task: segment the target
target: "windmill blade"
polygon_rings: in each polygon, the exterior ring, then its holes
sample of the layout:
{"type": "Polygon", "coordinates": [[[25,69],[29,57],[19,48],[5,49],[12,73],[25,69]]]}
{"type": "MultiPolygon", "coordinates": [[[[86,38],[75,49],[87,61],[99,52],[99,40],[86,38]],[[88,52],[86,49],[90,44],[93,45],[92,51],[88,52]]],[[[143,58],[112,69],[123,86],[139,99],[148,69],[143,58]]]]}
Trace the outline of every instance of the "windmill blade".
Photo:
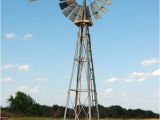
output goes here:
{"type": "Polygon", "coordinates": [[[79,21],[80,20],[82,20],[83,8],[81,6],[80,9],[74,22],[75,23],[79,21]]]}
{"type": "Polygon", "coordinates": [[[86,11],[87,15],[87,19],[91,19],[90,11],[88,5],[86,11]]]}
{"type": "Polygon", "coordinates": [[[60,0],[59,7],[60,5],[61,10],[65,9],[66,8],[76,2],[74,1],[76,0],[60,0]]]}
{"type": "Polygon", "coordinates": [[[66,2],[69,6],[70,5],[76,2],[75,0],[60,0],[60,3],[66,2]]]}
{"type": "Polygon", "coordinates": [[[107,5],[112,5],[112,0],[95,0],[98,1],[107,5]]]}
{"type": "Polygon", "coordinates": [[[75,3],[69,6],[63,10],[63,13],[67,18],[68,16],[72,11],[74,8],[75,10],[75,7],[79,4],[75,3]]]}
{"type": "Polygon", "coordinates": [[[67,3],[70,5],[76,2],[75,0],[67,0],[67,3]]]}
{"type": "Polygon", "coordinates": [[[69,19],[73,22],[74,22],[77,16],[77,14],[79,11],[81,7],[79,6],[81,5],[77,5],[68,16],[69,19]]]}
{"type": "Polygon", "coordinates": [[[92,21],[89,8],[87,5],[87,10],[86,11],[87,15],[87,19],[92,23],[92,21]]]}
{"type": "Polygon", "coordinates": [[[97,9],[94,3],[93,2],[90,6],[90,10],[91,8],[92,14],[93,14],[95,19],[100,19],[101,17],[101,15],[99,14],[97,9]]]}
{"type": "Polygon", "coordinates": [[[105,6],[101,6],[95,2],[94,4],[97,8],[99,12],[100,11],[104,13],[107,13],[109,11],[105,8],[103,7],[105,6]]]}
{"type": "Polygon", "coordinates": [[[68,7],[69,5],[68,6],[67,2],[62,2],[60,3],[59,4],[59,5],[61,9],[62,10],[68,7]]]}

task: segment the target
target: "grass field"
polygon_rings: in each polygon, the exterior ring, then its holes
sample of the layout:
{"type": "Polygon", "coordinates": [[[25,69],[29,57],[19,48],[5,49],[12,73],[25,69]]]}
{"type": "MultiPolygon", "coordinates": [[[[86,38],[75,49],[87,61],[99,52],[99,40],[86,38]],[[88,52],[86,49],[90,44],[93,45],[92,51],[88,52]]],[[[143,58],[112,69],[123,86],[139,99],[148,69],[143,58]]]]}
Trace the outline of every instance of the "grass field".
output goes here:
{"type": "MultiPolygon", "coordinates": [[[[39,118],[29,117],[27,118],[11,118],[8,120],[64,120],[62,119],[48,118],[39,118]]],[[[100,119],[103,120],[160,120],[160,119],[113,119],[110,118],[106,119],[100,119]]]]}
{"type": "Polygon", "coordinates": [[[36,118],[32,117],[29,117],[25,118],[11,118],[8,120],[63,120],[61,119],[49,118],[36,118]]]}

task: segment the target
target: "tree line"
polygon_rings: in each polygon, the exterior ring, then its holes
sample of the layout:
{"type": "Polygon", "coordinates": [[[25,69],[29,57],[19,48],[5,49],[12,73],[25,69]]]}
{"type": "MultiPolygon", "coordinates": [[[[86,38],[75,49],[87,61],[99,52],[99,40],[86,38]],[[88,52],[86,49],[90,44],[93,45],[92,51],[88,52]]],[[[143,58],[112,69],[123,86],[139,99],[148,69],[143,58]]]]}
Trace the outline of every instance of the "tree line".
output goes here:
{"type": "MultiPolygon", "coordinates": [[[[25,93],[18,91],[15,96],[16,97],[10,96],[8,100],[9,106],[4,108],[0,108],[5,112],[9,112],[13,114],[12,115],[20,116],[45,117],[49,117],[62,118],[64,114],[65,108],[64,106],[54,105],[51,107],[52,106],[40,105],[40,104],[35,102],[35,100],[25,93]]],[[[148,111],[139,109],[134,109],[136,110],[122,108],[122,107],[117,105],[108,107],[105,107],[101,105],[98,106],[99,112],[100,119],[101,118],[159,118],[159,114],[157,114],[149,110],[148,111]]],[[[67,117],[74,117],[74,111],[73,109],[69,109],[67,113],[67,117]]],[[[83,108],[87,110],[87,108],[85,107],[83,108]]],[[[83,117],[83,113],[81,116],[83,117]]]]}

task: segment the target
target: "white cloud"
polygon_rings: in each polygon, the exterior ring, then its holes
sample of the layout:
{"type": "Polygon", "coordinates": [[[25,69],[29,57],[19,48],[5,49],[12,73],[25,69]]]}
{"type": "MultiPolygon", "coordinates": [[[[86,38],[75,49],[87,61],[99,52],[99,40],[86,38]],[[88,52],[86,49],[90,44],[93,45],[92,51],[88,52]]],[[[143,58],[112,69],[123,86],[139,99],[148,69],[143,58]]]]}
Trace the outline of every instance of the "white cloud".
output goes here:
{"type": "Polygon", "coordinates": [[[126,79],[125,82],[129,83],[134,82],[134,79],[126,79]]]}
{"type": "Polygon", "coordinates": [[[160,77],[160,69],[154,71],[150,74],[155,77],[160,77]]]}
{"type": "Polygon", "coordinates": [[[30,89],[30,93],[33,94],[34,94],[38,93],[41,86],[40,84],[39,84],[35,86],[30,89]]]}
{"type": "Polygon", "coordinates": [[[20,36],[14,33],[6,33],[5,35],[5,39],[10,40],[31,40],[33,37],[33,35],[29,33],[22,36],[20,36]]]}
{"type": "Polygon", "coordinates": [[[112,92],[114,90],[112,88],[108,88],[108,90],[107,88],[105,92],[112,92]]]}
{"type": "MultiPolygon", "coordinates": [[[[114,77],[109,79],[103,82],[106,83],[115,83],[119,81],[120,83],[123,82],[129,83],[136,82],[142,82],[149,78],[157,76],[160,76],[160,70],[155,71],[151,72],[153,73],[149,72],[151,73],[139,72],[134,72],[129,74],[125,77],[121,78],[114,77]]],[[[159,60],[155,58],[151,58],[153,59],[145,60],[142,62],[142,65],[146,67],[146,66],[150,66],[156,64],[160,63],[159,62],[159,60]]]]}
{"type": "Polygon", "coordinates": [[[8,82],[6,83],[13,81],[13,78],[11,77],[5,77],[1,79],[1,82],[8,82]]]}
{"type": "Polygon", "coordinates": [[[30,94],[35,94],[39,92],[40,90],[41,85],[39,84],[36,85],[31,87],[23,85],[20,85],[17,89],[16,91],[20,91],[30,94]]]}
{"type": "Polygon", "coordinates": [[[6,70],[16,67],[16,65],[10,64],[5,64],[7,65],[3,65],[1,69],[2,70],[6,70]]]}
{"type": "Polygon", "coordinates": [[[26,72],[30,71],[30,67],[27,65],[18,65],[17,68],[19,71],[26,72]]]}
{"type": "Polygon", "coordinates": [[[151,77],[151,73],[136,72],[132,72],[134,73],[131,73],[127,76],[122,78],[118,78],[114,77],[104,82],[107,83],[113,83],[117,82],[121,83],[125,83],[140,82],[144,82],[145,80],[150,78],[151,77]]]}
{"type": "Polygon", "coordinates": [[[105,95],[109,95],[112,94],[113,90],[112,88],[109,88],[105,90],[105,95]]]}
{"type": "Polygon", "coordinates": [[[114,78],[116,77],[112,78],[111,78],[103,82],[106,83],[114,83],[118,81],[118,78],[114,78]]]}
{"type": "Polygon", "coordinates": [[[157,70],[150,72],[146,73],[148,72],[135,72],[131,73],[127,76],[123,78],[115,78],[117,77],[112,78],[107,81],[104,81],[109,83],[116,82],[117,82],[117,79],[120,80],[120,83],[125,82],[126,83],[139,82],[143,82],[148,79],[156,77],[160,77],[160,69],[157,69],[157,70]]]}
{"type": "Polygon", "coordinates": [[[11,40],[16,39],[19,37],[14,33],[6,33],[5,35],[5,39],[11,40]]]}
{"type": "Polygon", "coordinates": [[[105,90],[99,92],[98,95],[100,97],[108,96],[112,97],[116,96],[117,97],[126,97],[128,94],[126,92],[122,92],[113,90],[113,88],[109,88],[105,90]]]}
{"type": "Polygon", "coordinates": [[[151,66],[159,63],[159,60],[155,58],[151,58],[153,59],[144,60],[142,63],[143,66],[148,67],[146,66],[151,66]]]}
{"type": "Polygon", "coordinates": [[[28,86],[20,85],[17,89],[16,91],[28,92],[29,88],[28,86]]]}
{"type": "Polygon", "coordinates": [[[132,73],[127,77],[130,78],[125,81],[128,82],[135,82],[133,81],[141,82],[147,79],[149,76],[147,73],[138,72],[134,72],[132,73]]]}
{"type": "Polygon", "coordinates": [[[33,36],[32,34],[27,34],[23,36],[23,40],[31,40],[33,36]]]}
{"type": "Polygon", "coordinates": [[[22,72],[26,72],[30,71],[31,67],[30,69],[29,65],[23,64],[6,64],[2,66],[1,70],[8,70],[15,69],[22,72]]]}

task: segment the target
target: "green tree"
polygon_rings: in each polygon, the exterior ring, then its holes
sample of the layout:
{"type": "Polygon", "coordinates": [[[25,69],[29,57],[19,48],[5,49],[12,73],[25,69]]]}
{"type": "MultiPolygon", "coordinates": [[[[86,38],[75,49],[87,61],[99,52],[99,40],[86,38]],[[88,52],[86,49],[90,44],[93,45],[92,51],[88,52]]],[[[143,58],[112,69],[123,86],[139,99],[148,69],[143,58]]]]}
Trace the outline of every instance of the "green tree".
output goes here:
{"type": "Polygon", "coordinates": [[[16,94],[15,98],[14,96],[13,98],[12,94],[8,100],[8,103],[9,101],[11,111],[15,112],[16,113],[24,113],[22,114],[27,115],[32,114],[33,110],[34,105],[35,107],[35,101],[28,95],[22,92],[18,91],[16,94]]]}

